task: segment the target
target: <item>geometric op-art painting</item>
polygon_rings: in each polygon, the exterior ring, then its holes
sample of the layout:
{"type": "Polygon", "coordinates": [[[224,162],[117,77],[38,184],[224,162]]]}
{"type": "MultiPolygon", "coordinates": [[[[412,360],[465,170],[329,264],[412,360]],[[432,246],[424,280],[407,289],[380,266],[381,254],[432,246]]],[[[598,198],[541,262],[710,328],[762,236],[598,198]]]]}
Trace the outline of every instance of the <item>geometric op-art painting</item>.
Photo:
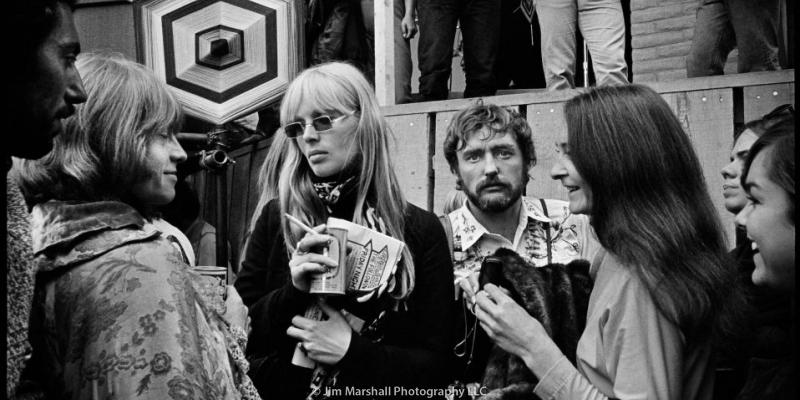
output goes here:
{"type": "Polygon", "coordinates": [[[297,13],[290,0],[151,0],[136,3],[135,14],[140,60],[174,89],[187,114],[217,124],[222,124],[257,110],[280,97],[299,69],[301,49],[297,13]]]}

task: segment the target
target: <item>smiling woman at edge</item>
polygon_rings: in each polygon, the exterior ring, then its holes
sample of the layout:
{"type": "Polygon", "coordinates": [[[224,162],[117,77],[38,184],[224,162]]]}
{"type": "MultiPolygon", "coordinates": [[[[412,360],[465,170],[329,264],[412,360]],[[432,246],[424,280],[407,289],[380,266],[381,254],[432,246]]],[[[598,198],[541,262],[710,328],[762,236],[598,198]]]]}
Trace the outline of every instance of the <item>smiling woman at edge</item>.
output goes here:
{"type": "MultiPolygon", "coordinates": [[[[745,227],[736,223],[736,246],[729,254],[738,273],[749,307],[741,312],[749,316],[743,318],[742,333],[739,345],[731,346],[730,350],[717,355],[717,372],[715,386],[715,398],[723,399],[734,398],[742,389],[747,377],[753,375],[754,371],[763,376],[771,375],[770,367],[760,368],[759,363],[775,357],[773,349],[782,347],[790,327],[790,303],[787,295],[776,295],[770,288],[754,286],[751,276],[754,270],[752,241],[747,237],[745,227]],[[754,365],[750,365],[750,358],[759,360],[754,365]]],[[[750,150],[759,137],[776,125],[794,118],[794,108],[789,104],[783,104],[759,119],[747,122],[742,129],[734,134],[734,143],[731,150],[729,163],[722,168],[724,205],[727,210],[736,216],[747,204],[746,194],[741,184],[742,172],[750,150]]],[[[763,394],[753,397],[758,398],[763,394]]]]}
{"type": "Polygon", "coordinates": [[[593,260],[591,270],[594,280],[585,329],[577,346],[577,368],[569,363],[538,322],[492,284],[478,294],[478,316],[485,331],[504,349],[521,357],[539,380],[535,393],[546,399],[711,399],[713,384],[712,342],[734,328],[728,300],[734,292],[734,275],[726,269],[724,238],[704,182],[701,168],[690,141],[666,103],[651,89],[638,85],[595,88],[568,101],[565,106],[568,137],[559,143],[561,155],[550,173],[568,189],[571,212],[588,214],[603,248],[593,260]]]}
{"type": "Polygon", "coordinates": [[[788,310],[777,315],[781,320],[781,326],[773,328],[756,343],[767,350],[759,354],[754,354],[744,386],[738,396],[737,400],[764,399],[783,399],[794,398],[796,383],[795,354],[792,350],[796,336],[795,289],[796,264],[795,243],[796,204],[795,183],[795,122],[793,117],[767,130],[752,147],[742,174],[742,186],[746,191],[748,202],[737,216],[737,222],[746,226],[748,238],[754,242],[753,248],[755,269],[752,274],[752,282],[774,301],[782,302],[788,310]]]}
{"type": "Polygon", "coordinates": [[[409,388],[443,386],[447,381],[446,362],[450,326],[448,306],[453,294],[453,276],[448,247],[443,229],[434,215],[406,202],[394,174],[389,151],[389,132],[369,83],[355,67],[344,63],[327,63],[307,69],[289,85],[281,106],[282,134],[292,137],[280,156],[283,160],[280,173],[266,177],[266,187],[278,187],[278,196],[264,207],[249,240],[241,270],[235,285],[250,308],[253,327],[247,352],[251,365],[250,375],[263,395],[288,400],[305,398],[312,371],[290,363],[298,341],[311,360],[330,366],[338,373],[337,386],[373,387],[402,386],[409,388]],[[329,319],[321,322],[303,318],[302,314],[316,298],[308,293],[310,276],[336,265],[332,260],[309,251],[315,247],[324,246],[331,237],[324,233],[324,224],[330,215],[379,230],[407,243],[390,287],[383,295],[363,303],[347,299],[329,299],[331,304],[321,303],[329,319]],[[344,320],[341,307],[376,327],[369,336],[355,333],[344,320]],[[320,234],[308,234],[286,220],[285,212],[318,229],[320,234]],[[375,225],[366,217],[368,213],[377,215],[375,225]]]}
{"type": "Polygon", "coordinates": [[[31,334],[34,350],[28,376],[44,387],[51,398],[90,399],[174,399],[201,396],[229,400],[260,398],[244,372],[248,367],[241,351],[245,341],[246,307],[231,286],[224,306],[221,297],[211,297],[208,280],[190,271],[180,251],[172,245],[158,223],[157,208],[174,199],[178,164],[187,158],[175,136],[183,118],[179,102],[166,85],[148,69],[117,54],[88,54],[79,56],[76,66],[83,78],[88,99],[65,123],[65,132],[56,138],[54,150],[40,160],[17,162],[14,170],[26,195],[33,204],[32,225],[34,255],[38,269],[31,334]]]}

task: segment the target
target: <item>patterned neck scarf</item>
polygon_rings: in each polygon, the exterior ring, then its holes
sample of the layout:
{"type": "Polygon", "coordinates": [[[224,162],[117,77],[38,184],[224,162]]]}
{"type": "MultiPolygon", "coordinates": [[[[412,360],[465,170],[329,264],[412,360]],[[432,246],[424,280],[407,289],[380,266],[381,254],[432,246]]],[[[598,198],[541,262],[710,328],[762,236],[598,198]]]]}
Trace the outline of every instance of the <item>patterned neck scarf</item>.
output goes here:
{"type": "MultiPolygon", "coordinates": [[[[332,392],[326,389],[336,386],[340,369],[335,366],[326,366],[319,363],[314,369],[307,394],[306,400],[327,400],[332,392]]],[[[331,207],[336,204],[342,196],[346,195],[356,188],[357,182],[356,176],[352,176],[340,182],[312,182],[319,197],[326,206],[330,214],[331,207]]],[[[370,321],[366,321],[361,329],[354,330],[361,336],[370,340],[374,343],[379,343],[383,340],[384,323],[387,313],[384,309],[379,315],[370,321]]],[[[364,222],[368,228],[389,235],[384,222],[374,207],[366,205],[364,222]]],[[[391,276],[388,285],[382,292],[373,292],[360,298],[357,302],[364,302],[379,298],[382,293],[392,291],[394,287],[396,276],[391,276]]]]}
{"type": "Polygon", "coordinates": [[[331,212],[331,207],[337,203],[342,195],[347,193],[354,189],[358,182],[355,175],[353,175],[343,181],[317,182],[313,182],[314,188],[318,196],[326,206],[329,212],[331,212]]]}

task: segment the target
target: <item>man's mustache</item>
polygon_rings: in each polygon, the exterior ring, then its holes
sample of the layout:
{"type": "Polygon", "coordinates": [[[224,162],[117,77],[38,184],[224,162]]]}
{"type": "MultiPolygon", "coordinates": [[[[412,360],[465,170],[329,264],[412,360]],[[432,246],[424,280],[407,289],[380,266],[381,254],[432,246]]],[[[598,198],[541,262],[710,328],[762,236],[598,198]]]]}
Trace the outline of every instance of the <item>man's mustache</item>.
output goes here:
{"type": "Polygon", "coordinates": [[[479,191],[483,190],[489,187],[497,187],[510,188],[510,184],[503,182],[499,180],[488,180],[483,182],[479,183],[476,189],[479,191]]]}

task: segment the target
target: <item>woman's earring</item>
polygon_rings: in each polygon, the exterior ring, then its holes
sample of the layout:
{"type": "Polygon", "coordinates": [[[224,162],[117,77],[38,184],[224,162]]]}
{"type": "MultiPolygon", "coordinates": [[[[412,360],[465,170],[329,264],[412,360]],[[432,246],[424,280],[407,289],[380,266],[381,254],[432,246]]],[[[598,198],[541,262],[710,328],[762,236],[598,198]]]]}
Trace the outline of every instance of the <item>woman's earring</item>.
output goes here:
{"type": "Polygon", "coordinates": [[[456,182],[455,187],[456,190],[463,191],[463,180],[462,182],[461,178],[457,178],[456,182]]]}

